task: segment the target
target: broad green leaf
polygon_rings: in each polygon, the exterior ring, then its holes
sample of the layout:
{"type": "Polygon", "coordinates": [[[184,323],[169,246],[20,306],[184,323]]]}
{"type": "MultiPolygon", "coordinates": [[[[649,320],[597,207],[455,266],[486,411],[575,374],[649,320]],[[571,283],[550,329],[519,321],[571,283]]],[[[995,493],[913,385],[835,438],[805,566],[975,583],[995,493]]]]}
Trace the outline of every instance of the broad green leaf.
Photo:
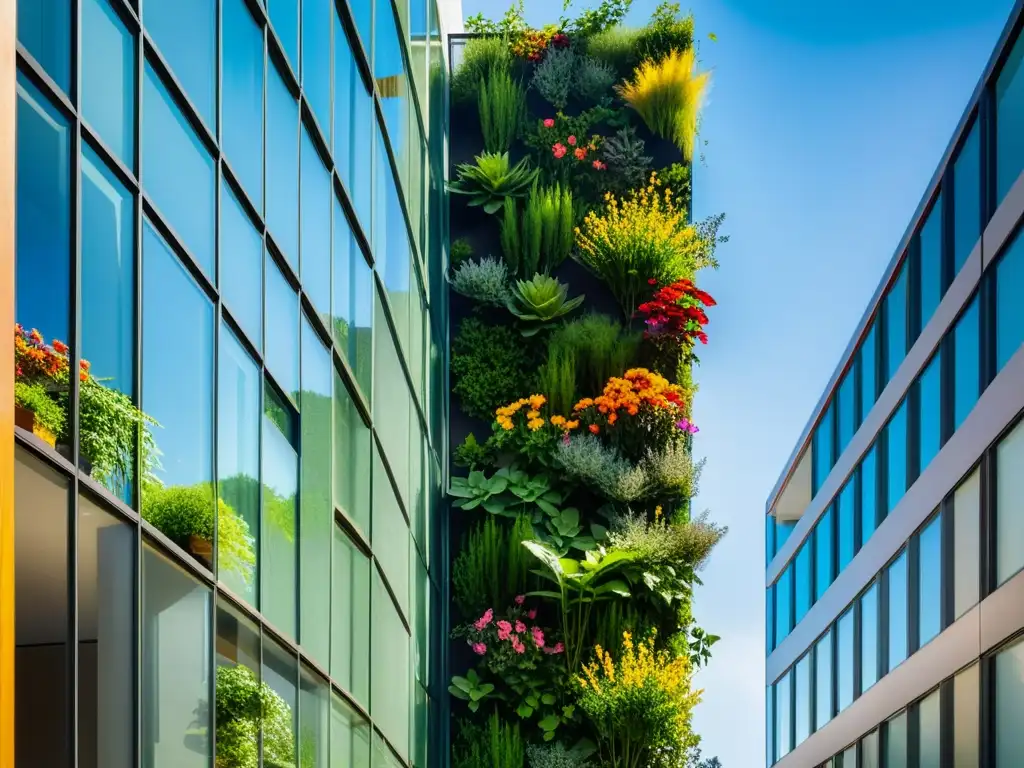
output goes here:
{"type": "Polygon", "coordinates": [[[556,575],[561,576],[564,572],[563,564],[559,559],[554,552],[540,542],[532,541],[523,541],[523,545],[549,569],[556,575]]]}
{"type": "Polygon", "coordinates": [[[543,731],[554,731],[559,726],[561,719],[556,715],[550,714],[538,722],[537,724],[543,731]]]}
{"type": "Polygon", "coordinates": [[[535,501],[536,505],[542,509],[548,516],[557,517],[559,514],[559,510],[553,504],[542,497],[538,497],[535,501]]]}
{"type": "Polygon", "coordinates": [[[561,558],[559,562],[563,573],[568,575],[580,573],[580,564],[577,560],[569,558],[561,558]]]}
{"type": "Polygon", "coordinates": [[[557,698],[552,694],[548,693],[541,696],[541,702],[545,705],[550,706],[555,704],[557,698]]]}
{"type": "Polygon", "coordinates": [[[461,690],[467,692],[467,693],[475,687],[474,683],[465,677],[457,676],[453,676],[452,680],[452,684],[461,690]]]}
{"type": "Polygon", "coordinates": [[[450,685],[448,689],[451,695],[461,700],[469,700],[469,695],[464,691],[463,691],[454,685],[450,685]]]}
{"type": "Polygon", "coordinates": [[[525,703],[521,703],[516,711],[519,716],[524,719],[529,718],[533,713],[534,709],[525,703]]]}
{"type": "Polygon", "coordinates": [[[527,596],[536,597],[543,597],[561,600],[562,596],[561,593],[543,590],[540,590],[527,592],[527,596]]]}
{"type": "Polygon", "coordinates": [[[478,711],[480,705],[480,701],[471,701],[467,704],[470,711],[474,713],[478,711]]]}
{"type": "Polygon", "coordinates": [[[595,523],[591,523],[590,530],[591,528],[591,533],[595,540],[601,540],[605,538],[607,534],[607,529],[605,526],[595,523]]]}
{"type": "Polygon", "coordinates": [[[560,517],[561,521],[575,527],[579,524],[580,514],[578,508],[571,507],[566,509],[562,510],[560,517]]]}
{"type": "Polygon", "coordinates": [[[594,590],[595,594],[600,595],[606,594],[610,592],[623,597],[630,597],[629,585],[624,581],[616,579],[600,585],[594,590]]]}
{"type": "Polygon", "coordinates": [[[539,699],[534,693],[526,697],[526,703],[530,705],[531,707],[536,708],[539,704],[539,699]]]}
{"type": "Polygon", "coordinates": [[[553,740],[555,736],[555,732],[553,731],[548,731],[543,734],[543,740],[547,742],[553,740]]]}

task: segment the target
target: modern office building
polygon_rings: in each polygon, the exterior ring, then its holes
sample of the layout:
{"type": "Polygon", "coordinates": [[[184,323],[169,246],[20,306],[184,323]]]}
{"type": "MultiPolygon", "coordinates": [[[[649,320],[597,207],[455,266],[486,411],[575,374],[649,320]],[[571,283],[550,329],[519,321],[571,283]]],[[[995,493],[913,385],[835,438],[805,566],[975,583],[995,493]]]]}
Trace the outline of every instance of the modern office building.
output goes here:
{"type": "MultiPolygon", "coordinates": [[[[446,754],[447,688],[441,653],[444,575],[440,505],[446,461],[446,253],[447,53],[435,0],[0,0],[0,314],[9,324],[0,379],[0,765],[4,768],[304,768],[441,765],[446,754]]],[[[443,7],[460,27],[461,8],[443,7]]]]}
{"type": "Polygon", "coordinates": [[[1024,3],[1018,2],[956,131],[891,262],[767,504],[766,652],[767,764],[783,767],[1014,768],[1024,765],[1024,379],[1024,43],[1024,3]]]}

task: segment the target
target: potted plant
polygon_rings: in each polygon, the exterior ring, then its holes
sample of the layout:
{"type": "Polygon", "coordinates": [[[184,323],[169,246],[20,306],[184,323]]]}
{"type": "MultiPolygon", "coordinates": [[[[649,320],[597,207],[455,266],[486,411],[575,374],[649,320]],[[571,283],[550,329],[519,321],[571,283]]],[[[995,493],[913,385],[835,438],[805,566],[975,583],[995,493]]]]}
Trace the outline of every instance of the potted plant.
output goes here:
{"type": "Polygon", "coordinates": [[[38,436],[52,447],[55,447],[57,437],[63,433],[65,428],[65,412],[55,400],[51,398],[42,384],[15,381],[15,421],[16,425],[38,436]]]}

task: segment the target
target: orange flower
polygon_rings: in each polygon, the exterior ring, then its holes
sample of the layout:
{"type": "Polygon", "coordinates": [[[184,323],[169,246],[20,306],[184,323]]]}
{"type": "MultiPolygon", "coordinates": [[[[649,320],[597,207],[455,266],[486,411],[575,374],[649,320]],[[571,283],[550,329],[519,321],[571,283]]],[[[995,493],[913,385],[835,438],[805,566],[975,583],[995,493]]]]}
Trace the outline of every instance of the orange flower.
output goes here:
{"type": "Polygon", "coordinates": [[[600,430],[599,426],[595,424],[591,424],[589,427],[589,431],[593,434],[598,434],[600,430]]]}

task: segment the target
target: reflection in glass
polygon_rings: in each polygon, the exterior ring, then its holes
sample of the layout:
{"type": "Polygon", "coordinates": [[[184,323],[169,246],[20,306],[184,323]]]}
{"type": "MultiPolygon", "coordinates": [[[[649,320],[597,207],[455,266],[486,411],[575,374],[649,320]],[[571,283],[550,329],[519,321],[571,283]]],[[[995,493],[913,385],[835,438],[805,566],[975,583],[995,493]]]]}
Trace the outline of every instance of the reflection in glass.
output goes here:
{"type": "Polygon", "coordinates": [[[879,624],[879,587],[876,582],[860,597],[861,671],[861,692],[867,691],[878,680],[879,624]]]}
{"type": "Polygon", "coordinates": [[[810,734],[810,719],[811,715],[810,704],[811,675],[810,670],[810,654],[806,654],[795,666],[795,714],[794,718],[795,732],[795,739],[794,746],[799,746],[810,734]]]}
{"type": "Polygon", "coordinates": [[[259,526],[259,447],[261,377],[258,366],[245,351],[227,326],[222,326],[220,340],[218,394],[218,475],[220,496],[218,542],[218,577],[232,592],[256,607],[257,561],[259,526]]]}
{"type": "Polygon", "coordinates": [[[941,191],[936,197],[931,210],[920,231],[919,239],[920,251],[920,292],[918,326],[919,331],[925,328],[938,306],[943,294],[942,275],[942,259],[943,199],[941,191]]]}
{"type": "Polygon", "coordinates": [[[331,754],[332,766],[344,766],[348,768],[370,768],[370,730],[368,722],[361,717],[339,695],[333,694],[331,704],[331,754]]]}
{"type": "Polygon", "coordinates": [[[816,600],[820,600],[832,582],[835,576],[833,545],[833,508],[831,505],[819,519],[814,529],[815,549],[815,594],[816,600]]]}
{"type": "MultiPolygon", "coordinates": [[[[107,0],[84,0],[81,7],[81,108],[82,116],[126,167],[134,169],[135,82],[136,64],[134,38],[119,16],[107,0]]],[[[40,5],[47,4],[42,0],[37,0],[40,5]]]]}
{"type": "Polygon", "coordinates": [[[68,682],[66,661],[68,650],[68,481],[22,448],[15,446],[14,481],[14,549],[15,647],[14,651],[15,757],[16,765],[66,765],[70,751],[67,741],[68,682]]]}
{"type": "Polygon", "coordinates": [[[830,405],[815,429],[812,445],[813,457],[813,472],[812,495],[816,494],[827,477],[834,463],[833,446],[833,407],[830,405]]]}
{"type": "Polygon", "coordinates": [[[934,518],[919,534],[918,579],[918,647],[923,646],[942,631],[942,536],[941,515],[934,518]]]}
{"type": "Polygon", "coordinates": [[[1024,422],[1020,422],[999,444],[996,451],[996,497],[995,524],[997,533],[995,546],[996,574],[996,584],[1000,586],[1024,566],[1024,516],[1021,512],[1021,505],[1024,498],[1024,474],[1019,470],[1024,464],[1024,422]]]}
{"type": "Polygon", "coordinates": [[[328,321],[331,309],[331,222],[333,199],[330,175],[319,157],[307,130],[304,125],[301,135],[301,277],[306,293],[324,321],[328,321]]]}
{"type": "Polygon", "coordinates": [[[335,371],[334,378],[335,421],[334,482],[334,501],[338,508],[359,527],[364,535],[368,536],[370,531],[370,514],[371,438],[370,431],[355,406],[352,396],[339,375],[335,371]]]}
{"type": "Polygon", "coordinates": [[[264,635],[263,646],[263,679],[269,688],[270,699],[267,703],[264,718],[262,740],[262,765],[266,768],[287,768],[296,765],[296,718],[298,661],[292,654],[264,635]]]}
{"type": "Polygon", "coordinates": [[[890,420],[885,429],[887,444],[888,473],[887,478],[887,501],[886,514],[891,513],[902,498],[907,489],[907,473],[908,467],[907,453],[908,449],[907,434],[907,401],[904,400],[890,420]]]}
{"type": "Polygon", "coordinates": [[[820,730],[831,720],[833,713],[832,670],[832,631],[830,630],[816,643],[814,652],[815,664],[815,730],[820,730]]]}
{"type": "Polygon", "coordinates": [[[973,408],[980,394],[980,323],[979,300],[977,295],[957,322],[953,331],[954,353],[953,395],[954,405],[954,429],[958,429],[973,408]]]}
{"type": "Polygon", "coordinates": [[[1024,236],[1018,234],[1009,249],[1002,256],[996,266],[995,330],[996,342],[996,372],[1000,371],[1015,353],[1024,341],[1024,307],[1019,300],[1019,286],[1024,285],[1024,236]]]}
{"type": "Polygon", "coordinates": [[[923,473],[939,451],[941,443],[941,349],[934,356],[919,378],[919,472],[923,473]]]}
{"type": "MultiPolygon", "coordinates": [[[[294,269],[298,269],[299,231],[299,146],[298,142],[299,116],[298,105],[275,66],[269,66],[267,87],[266,148],[267,163],[266,168],[266,220],[268,229],[277,247],[294,269]]],[[[290,0],[276,0],[279,4],[290,0]]]]}
{"type": "Polygon", "coordinates": [[[792,724],[791,679],[792,671],[787,673],[775,683],[776,740],[777,759],[781,759],[792,750],[792,724]]]}
{"type": "Polygon", "coordinates": [[[226,157],[257,211],[263,210],[263,100],[264,84],[263,71],[264,59],[262,30],[250,13],[245,0],[224,0],[222,11],[223,54],[222,59],[222,112],[223,116],[222,143],[226,157]]]}
{"type": "Polygon", "coordinates": [[[143,586],[142,615],[142,768],[211,768],[212,752],[209,696],[210,688],[210,619],[211,591],[146,545],[143,550],[142,572],[143,586]]]}
{"type": "Polygon", "coordinates": [[[798,624],[810,609],[813,599],[812,568],[812,540],[808,539],[800,548],[795,559],[795,611],[794,624],[798,624]]]}
{"type": "Polygon", "coordinates": [[[879,731],[875,730],[863,737],[860,743],[860,768],[879,768],[880,764],[879,747],[879,731]]]}
{"type": "Polygon", "coordinates": [[[211,131],[216,130],[216,7],[207,0],[145,0],[145,27],[186,92],[187,96],[211,131]]]}
{"type": "Polygon", "coordinates": [[[408,617],[409,579],[409,550],[411,542],[407,523],[390,482],[379,452],[375,450],[373,476],[373,521],[372,525],[374,554],[383,571],[403,613],[408,617]]]}
{"type": "Polygon", "coordinates": [[[104,511],[87,497],[81,496],[79,500],[78,555],[78,582],[77,586],[79,659],[78,678],[79,709],[78,714],[79,766],[83,768],[130,768],[134,748],[136,628],[135,599],[135,540],[133,528],[104,511]],[[104,713],[118,713],[115,718],[104,713]]]}
{"type": "Polygon", "coordinates": [[[979,561],[981,549],[980,518],[980,472],[976,470],[955,490],[953,506],[953,551],[954,555],[953,574],[954,608],[953,619],[958,619],[978,602],[980,591],[980,576],[979,561]]]}
{"type": "Polygon", "coordinates": [[[299,74],[299,0],[268,0],[269,17],[273,28],[284,50],[293,71],[299,74]]]}
{"type": "Polygon", "coordinates": [[[838,455],[841,455],[851,439],[856,429],[856,388],[855,369],[851,366],[844,376],[837,390],[838,438],[838,455]]]}
{"type": "Polygon", "coordinates": [[[877,503],[878,493],[877,456],[877,443],[873,443],[870,449],[863,457],[860,467],[861,499],[861,531],[860,546],[863,547],[871,537],[878,524],[878,507],[877,503]]]}
{"type": "Polygon", "coordinates": [[[334,264],[333,317],[332,328],[336,344],[341,354],[348,362],[364,395],[369,397],[371,393],[373,306],[374,289],[372,272],[358,244],[339,200],[334,198],[334,232],[333,255],[334,264]]]}
{"type": "Polygon", "coordinates": [[[1020,36],[1004,64],[995,85],[996,135],[995,147],[996,163],[996,205],[1003,201],[1024,168],[1024,92],[1024,36],[1020,36]]]}
{"type": "Polygon", "coordinates": [[[907,554],[905,550],[888,569],[888,620],[889,626],[888,649],[888,671],[892,671],[906,659],[908,650],[908,578],[907,554]]]}
{"type": "Polygon", "coordinates": [[[71,55],[72,3],[68,0],[34,0],[34,2],[21,2],[17,4],[17,39],[61,89],[66,94],[71,94],[71,55]]]}
{"type": "Polygon", "coordinates": [[[254,347],[261,351],[263,346],[263,304],[262,300],[263,284],[263,245],[262,238],[243,209],[232,187],[222,180],[221,184],[220,275],[221,296],[231,316],[238,324],[254,347]]]}
{"type": "Polygon", "coordinates": [[[769,685],[766,689],[766,751],[766,765],[770,768],[774,763],[776,759],[775,743],[774,704],[774,687],[769,685]]]}
{"type": "Polygon", "coordinates": [[[791,563],[780,575],[775,585],[776,609],[776,646],[782,643],[792,629],[792,588],[793,566],[791,563]]]}
{"type": "Polygon", "coordinates": [[[297,586],[296,523],[296,496],[298,488],[298,458],[296,450],[296,415],[274,388],[267,384],[264,389],[262,477],[263,491],[263,523],[261,528],[262,612],[273,625],[281,631],[294,637],[296,633],[296,590],[297,586]]]}
{"type": "MultiPolygon", "coordinates": [[[[215,164],[199,138],[183,116],[151,65],[147,63],[145,68],[143,102],[142,139],[144,172],[142,180],[147,193],[208,277],[214,277],[215,191],[215,164]]],[[[147,21],[151,9],[147,5],[147,21]]]]}
{"type": "MultiPolygon", "coordinates": [[[[334,122],[333,153],[339,174],[364,230],[368,232],[370,227],[370,207],[372,184],[372,132],[374,123],[372,98],[366,87],[339,16],[334,14],[334,49],[335,63],[334,86],[334,122]]],[[[351,6],[357,25],[364,14],[368,17],[372,10],[370,2],[360,2],[351,6]]]]}
{"type": "Polygon", "coordinates": [[[979,768],[980,716],[980,665],[976,663],[954,676],[953,685],[954,702],[953,707],[953,765],[957,768],[979,768]]]}
{"type": "Polygon", "coordinates": [[[851,607],[837,622],[836,659],[837,687],[837,694],[836,711],[841,712],[852,704],[854,695],[854,613],[851,607]]]}
{"type": "Polygon", "coordinates": [[[302,84],[304,93],[323,135],[330,139],[331,102],[331,28],[335,7],[331,0],[302,0],[302,43],[301,47],[302,67],[302,84]]]}
{"type": "Polygon", "coordinates": [[[373,571],[372,616],[373,652],[371,658],[371,717],[398,752],[404,756],[409,754],[410,700],[411,676],[409,646],[409,636],[378,572],[373,571]]]}
{"type": "Polygon", "coordinates": [[[860,412],[862,421],[867,416],[875,402],[877,394],[878,357],[877,354],[878,334],[877,330],[878,324],[876,320],[872,320],[869,330],[865,336],[858,351],[859,361],[861,372],[860,401],[860,412]]]}
{"type": "Polygon", "coordinates": [[[261,680],[261,664],[260,631],[258,627],[239,613],[228,602],[220,601],[217,608],[216,667],[216,737],[217,765],[227,768],[258,768],[261,717],[265,703],[275,703],[276,694],[261,680]]]}
{"type": "Polygon", "coordinates": [[[907,715],[905,711],[890,719],[886,724],[886,750],[885,748],[886,758],[885,762],[886,768],[908,768],[907,755],[907,715]]]}
{"type": "Polygon", "coordinates": [[[307,667],[303,666],[300,678],[299,705],[299,756],[298,765],[304,768],[330,768],[329,760],[330,738],[330,693],[328,683],[307,667]]]}
{"type": "Polygon", "coordinates": [[[941,738],[941,727],[940,693],[938,689],[917,704],[918,712],[918,768],[941,768],[942,763],[940,750],[941,738]]]}
{"type": "Polygon", "coordinates": [[[886,364],[883,381],[888,382],[894,375],[905,357],[908,345],[907,312],[907,288],[908,282],[906,260],[900,268],[899,275],[891,287],[884,301],[884,307],[887,332],[885,341],[886,351],[886,364]]]}
{"type": "Polygon", "coordinates": [[[370,562],[338,525],[334,527],[334,537],[331,654],[331,676],[357,700],[365,704],[369,704],[369,670],[365,660],[370,657],[370,562]]]}
{"type": "Polygon", "coordinates": [[[838,557],[837,573],[842,573],[852,560],[856,551],[855,522],[855,476],[853,476],[845,484],[839,494],[837,503],[838,557]]]}
{"type": "Polygon", "coordinates": [[[287,394],[297,399],[299,387],[299,298],[276,263],[268,254],[267,262],[265,306],[266,316],[266,343],[265,362],[275,380],[287,394]]]}
{"type": "Polygon", "coordinates": [[[981,196],[981,143],[979,125],[981,121],[976,118],[968,136],[961,148],[953,167],[953,209],[954,213],[953,260],[954,266],[953,275],[957,274],[969,256],[980,236],[982,211],[981,196]]]}
{"type": "Polygon", "coordinates": [[[388,459],[398,495],[408,502],[409,476],[408,456],[409,428],[409,412],[412,407],[411,398],[404,373],[392,335],[388,331],[382,303],[378,299],[375,306],[375,325],[378,330],[374,339],[374,357],[375,385],[373,417],[378,436],[388,459]]]}

